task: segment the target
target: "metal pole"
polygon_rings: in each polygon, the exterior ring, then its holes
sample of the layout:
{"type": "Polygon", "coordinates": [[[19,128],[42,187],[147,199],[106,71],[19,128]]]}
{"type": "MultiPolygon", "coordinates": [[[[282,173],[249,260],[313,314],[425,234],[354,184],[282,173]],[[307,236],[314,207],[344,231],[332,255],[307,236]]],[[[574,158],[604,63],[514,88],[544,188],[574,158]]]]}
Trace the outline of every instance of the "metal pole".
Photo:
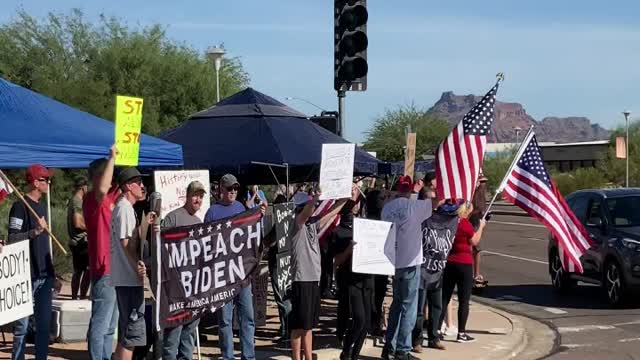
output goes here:
{"type": "MultiPolygon", "coordinates": [[[[49,182],[47,182],[47,221],[49,229],[52,231],[52,225],[51,206],[51,187],[49,182]]],[[[49,236],[49,250],[52,257],[53,255],[52,238],[53,237],[49,236]]]]}
{"type": "Polygon", "coordinates": [[[338,91],[338,98],[339,102],[338,107],[340,126],[340,136],[344,138],[345,134],[345,102],[346,92],[344,91],[338,91]]]}
{"type": "Polygon", "coordinates": [[[217,90],[216,95],[217,95],[217,99],[216,103],[218,103],[220,100],[220,94],[219,77],[219,68],[216,67],[216,86],[217,90]]]}
{"type": "Polygon", "coordinates": [[[287,167],[285,168],[286,176],[286,188],[285,193],[287,203],[290,199],[289,188],[289,168],[288,163],[283,164],[287,167]]]}

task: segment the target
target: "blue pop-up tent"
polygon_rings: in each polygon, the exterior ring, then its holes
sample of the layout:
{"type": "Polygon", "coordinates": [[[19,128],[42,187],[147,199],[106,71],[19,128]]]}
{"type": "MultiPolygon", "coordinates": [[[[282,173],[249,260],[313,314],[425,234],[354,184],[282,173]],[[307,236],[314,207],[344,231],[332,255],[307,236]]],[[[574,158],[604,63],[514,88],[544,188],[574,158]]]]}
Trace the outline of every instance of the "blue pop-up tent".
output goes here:
{"type": "MultiPolygon", "coordinates": [[[[0,78],[0,168],[23,168],[37,162],[51,168],[86,168],[91,161],[108,155],[109,148],[114,142],[114,123],[84,112],[0,78]]],[[[140,149],[139,166],[144,167],[178,166],[182,165],[182,146],[143,134],[140,138],[140,149]]]]}
{"type": "MultiPolygon", "coordinates": [[[[164,134],[162,138],[182,145],[184,153],[184,167],[192,169],[209,169],[215,177],[229,171],[253,183],[274,183],[274,175],[268,167],[255,163],[288,164],[290,172],[290,181],[295,182],[317,180],[321,158],[322,144],[337,143],[347,143],[347,141],[310,121],[307,116],[252,88],[248,88],[221,101],[215,106],[195,114],[179,127],[164,134]]],[[[369,175],[377,173],[380,161],[363,150],[356,148],[354,167],[354,175],[369,175]]],[[[284,180],[283,176],[278,176],[280,180],[284,180]]]]}

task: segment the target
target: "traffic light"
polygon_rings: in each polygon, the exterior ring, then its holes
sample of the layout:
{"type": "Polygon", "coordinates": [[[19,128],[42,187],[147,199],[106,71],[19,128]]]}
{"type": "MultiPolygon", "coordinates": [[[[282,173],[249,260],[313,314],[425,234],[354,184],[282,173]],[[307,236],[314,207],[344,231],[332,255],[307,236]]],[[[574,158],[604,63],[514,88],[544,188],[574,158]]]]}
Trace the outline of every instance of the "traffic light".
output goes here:
{"type": "Polygon", "coordinates": [[[366,33],[366,25],[368,18],[368,13],[366,7],[366,0],[334,0],[334,88],[338,91],[365,91],[367,86],[366,76],[368,71],[367,56],[368,39],[366,33]]]}
{"type": "Polygon", "coordinates": [[[338,116],[338,113],[333,111],[323,111],[320,116],[312,116],[310,119],[312,122],[329,131],[340,136],[340,128],[338,116]]]}

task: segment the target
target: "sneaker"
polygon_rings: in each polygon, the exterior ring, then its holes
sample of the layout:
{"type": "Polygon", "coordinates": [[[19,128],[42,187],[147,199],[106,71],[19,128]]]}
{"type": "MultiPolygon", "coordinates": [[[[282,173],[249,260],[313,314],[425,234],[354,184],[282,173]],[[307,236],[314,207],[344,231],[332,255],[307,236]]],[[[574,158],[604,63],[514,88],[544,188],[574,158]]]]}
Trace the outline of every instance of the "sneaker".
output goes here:
{"type": "Polygon", "coordinates": [[[395,360],[419,360],[421,359],[415,356],[410,353],[396,353],[395,358],[395,360]]]}
{"type": "Polygon", "coordinates": [[[382,352],[381,357],[382,360],[392,360],[396,358],[392,355],[390,355],[388,349],[385,347],[382,352]]]}
{"type": "Polygon", "coordinates": [[[437,342],[429,342],[428,345],[429,348],[440,350],[446,350],[446,347],[439,341],[435,341],[437,342]]]}
{"type": "Polygon", "coordinates": [[[460,343],[470,343],[476,341],[476,339],[472,337],[465,333],[459,333],[457,337],[457,342],[460,343]]]}
{"type": "Polygon", "coordinates": [[[454,326],[447,328],[444,333],[447,336],[454,336],[458,334],[458,328],[454,326]]]}

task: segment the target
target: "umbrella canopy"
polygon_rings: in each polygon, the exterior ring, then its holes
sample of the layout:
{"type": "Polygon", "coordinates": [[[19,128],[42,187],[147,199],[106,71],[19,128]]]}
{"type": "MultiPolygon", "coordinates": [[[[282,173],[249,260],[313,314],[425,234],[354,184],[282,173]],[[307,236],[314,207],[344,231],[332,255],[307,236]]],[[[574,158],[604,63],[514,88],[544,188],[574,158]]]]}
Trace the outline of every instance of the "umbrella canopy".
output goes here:
{"type": "MultiPolygon", "coordinates": [[[[35,163],[40,163],[48,167],[61,168],[86,168],[91,161],[108,155],[109,148],[114,142],[114,123],[84,112],[0,78],[0,152],[0,168],[23,168],[35,163]]],[[[150,136],[142,134],[140,140],[139,166],[144,167],[178,166],[182,165],[182,151],[181,146],[150,136]]]]}
{"type": "MultiPolygon", "coordinates": [[[[305,115],[254,89],[248,88],[224,100],[213,107],[195,114],[181,126],[163,135],[162,138],[182,145],[184,154],[184,166],[193,169],[199,168],[208,169],[216,176],[228,172],[244,177],[247,181],[266,184],[274,182],[273,176],[268,168],[257,166],[251,163],[258,162],[277,164],[288,164],[290,168],[290,178],[292,182],[317,180],[319,172],[322,144],[349,142],[310,121],[305,115]]],[[[361,149],[356,149],[354,173],[361,175],[377,174],[379,161],[361,149]]],[[[284,182],[284,171],[278,173],[279,182],[284,182]]]]}

